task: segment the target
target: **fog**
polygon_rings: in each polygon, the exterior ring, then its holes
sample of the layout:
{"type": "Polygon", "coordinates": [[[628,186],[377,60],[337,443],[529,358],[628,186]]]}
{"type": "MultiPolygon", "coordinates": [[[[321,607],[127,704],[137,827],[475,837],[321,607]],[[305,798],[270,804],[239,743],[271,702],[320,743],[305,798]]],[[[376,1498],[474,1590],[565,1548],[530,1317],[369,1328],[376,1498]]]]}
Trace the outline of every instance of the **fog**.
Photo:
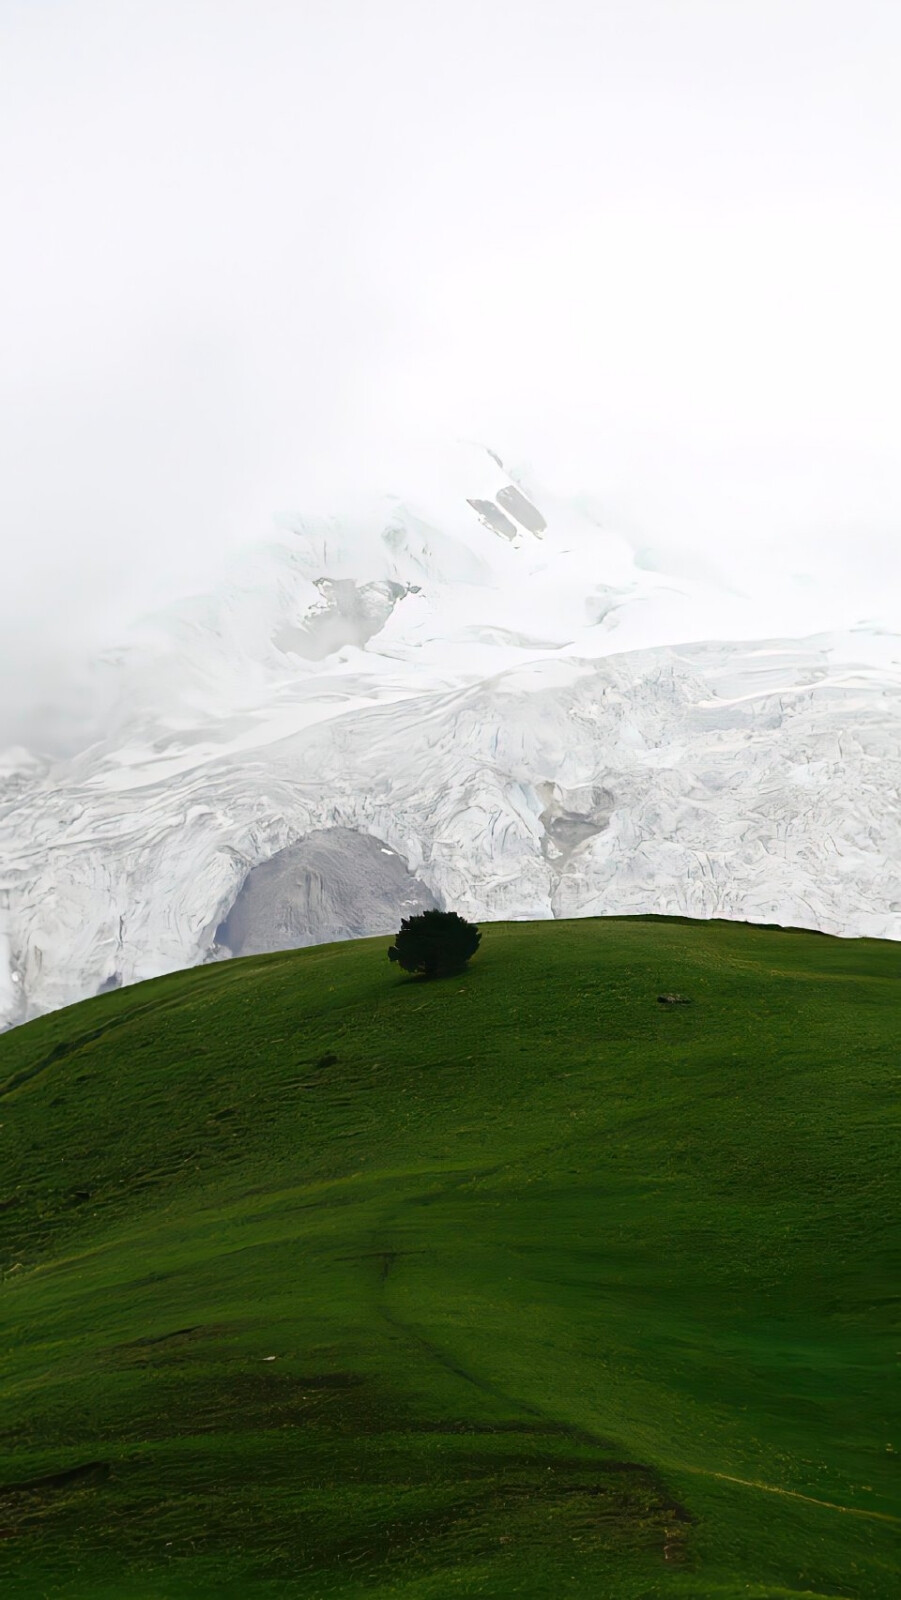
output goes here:
{"type": "Polygon", "coordinates": [[[762,596],[775,584],[818,584],[825,627],[871,618],[901,628],[901,317],[897,287],[901,277],[901,8],[880,0],[501,0],[176,0],[0,0],[0,523],[2,547],[0,740],[53,745],[66,718],[84,714],[83,660],[123,635],[133,615],[213,582],[233,549],[264,535],[281,513],[332,508],[359,484],[403,490],[404,455],[438,439],[475,438],[533,467],[554,489],[590,492],[637,546],[688,570],[697,563],[762,596]]]}

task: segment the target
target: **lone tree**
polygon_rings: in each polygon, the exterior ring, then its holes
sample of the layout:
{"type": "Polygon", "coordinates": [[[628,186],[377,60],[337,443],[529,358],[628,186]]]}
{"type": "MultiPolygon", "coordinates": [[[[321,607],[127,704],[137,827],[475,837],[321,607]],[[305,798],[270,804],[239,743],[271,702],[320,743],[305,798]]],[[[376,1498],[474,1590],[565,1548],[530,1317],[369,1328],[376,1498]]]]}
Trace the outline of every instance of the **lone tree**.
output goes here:
{"type": "Polygon", "coordinates": [[[398,963],[404,971],[431,978],[460,972],[480,945],[481,935],[477,927],[455,913],[436,910],[429,910],[403,920],[394,944],[388,950],[389,961],[398,963]]]}

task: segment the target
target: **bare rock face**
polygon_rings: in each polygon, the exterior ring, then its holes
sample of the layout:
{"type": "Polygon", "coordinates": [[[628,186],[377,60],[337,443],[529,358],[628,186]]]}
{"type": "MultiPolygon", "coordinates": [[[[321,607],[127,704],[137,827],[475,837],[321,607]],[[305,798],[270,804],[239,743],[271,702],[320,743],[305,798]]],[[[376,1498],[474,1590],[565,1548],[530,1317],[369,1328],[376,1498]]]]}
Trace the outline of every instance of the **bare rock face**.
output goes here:
{"type": "Polygon", "coordinates": [[[506,485],[497,492],[497,503],[527,530],[539,537],[547,530],[547,522],[541,513],[516,485],[506,485]]]}
{"type": "Polygon", "coordinates": [[[273,642],[282,652],[295,654],[318,662],[347,645],[363,648],[382,629],[398,603],[408,593],[416,591],[416,586],[389,581],[375,581],[360,585],[349,579],[332,579],[324,577],[313,580],[322,598],[320,605],[307,616],[302,625],[285,624],[274,635],[273,642]]]}
{"type": "Polygon", "coordinates": [[[217,931],[215,944],[238,957],[396,931],[401,918],[439,905],[427,887],[412,874],[400,856],[376,838],[338,826],[315,831],[251,869],[230,912],[217,931]]]}
{"type": "Polygon", "coordinates": [[[517,525],[505,515],[493,501],[484,499],[471,498],[467,502],[477,513],[484,526],[490,529],[504,538],[513,541],[517,536],[517,525]]]}
{"type": "Polygon", "coordinates": [[[537,787],[537,792],[546,804],[540,816],[544,831],[543,849],[545,856],[557,864],[558,871],[563,871],[576,851],[608,826],[616,806],[614,796],[601,785],[593,784],[564,794],[557,784],[545,783],[537,787]]]}

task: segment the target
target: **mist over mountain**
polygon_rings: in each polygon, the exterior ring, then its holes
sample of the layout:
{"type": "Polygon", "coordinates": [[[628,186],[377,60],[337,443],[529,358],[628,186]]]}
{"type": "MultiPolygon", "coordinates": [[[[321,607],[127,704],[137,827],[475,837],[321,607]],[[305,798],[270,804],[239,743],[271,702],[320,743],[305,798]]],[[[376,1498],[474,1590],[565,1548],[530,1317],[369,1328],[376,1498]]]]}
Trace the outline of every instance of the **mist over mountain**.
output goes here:
{"type": "Polygon", "coordinates": [[[460,0],[453,7],[338,0],[326,7],[206,0],[141,8],[75,0],[63,6],[5,6],[0,54],[0,345],[0,1007],[7,1022],[158,971],[292,940],[374,931],[405,903],[452,904],[483,917],[671,909],[898,936],[898,634],[901,628],[899,61],[901,12],[876,0],[615,2],[460,0]]]}
{"type": "Polygon", "coordinates": [[[161,0],[149,9],[78,0],[60,6],[5,5],[0,70],[0,195],[6,227],[0,266],[0,536],[0,743],[68,755],[105,732],[109,685],[95,658],[126,643],[133,619],[219,587],[238,551],[268,539],[274,515],[341,516],[367,490],[417,500],[418,447],[459,437],[487,441],[511,464],[532,462],[547,488],[570,501],[590,493],[604,525],[628,539],[639,565],[755,595],[759,614],[747,637],[900,622],[884,613],[901,588],[901,477],[898,470],[901,238],[897,175],[901,128],[897,82],[901,13],[878,0],[745,0],[546,5],[470,0],[440,9],[400,0],[297,8],[271,0],[161,0]]]}

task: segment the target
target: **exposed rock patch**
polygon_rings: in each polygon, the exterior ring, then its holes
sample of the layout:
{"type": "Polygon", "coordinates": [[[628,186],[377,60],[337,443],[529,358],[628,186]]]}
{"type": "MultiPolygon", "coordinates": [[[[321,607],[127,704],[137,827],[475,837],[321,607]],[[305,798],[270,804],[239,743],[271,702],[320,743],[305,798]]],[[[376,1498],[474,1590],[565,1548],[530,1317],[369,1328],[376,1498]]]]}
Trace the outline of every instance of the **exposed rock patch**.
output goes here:
{"type": "Polygon", "coordinates": [[[601,786],[591,785],[577,791],[563,791],[555,784],[538,785],[539,796],[546,802],[541,816],[545,836],[542,842],[543,854],[562,871],[572,854],[581,846],[608,826],[615,804],[613,796],[601,786]]]}
{"type": "Polygon", "coordinates": [[[527,530],[540,537],[547,528],[547,522],[541,513],[523,493],[520,489],[513,485],[506,485],[497,492],[497,503],[527,530]]]}
{"type": "Polygon", "coordinates": [[[386,580],[357,585],[352,579],[331,579],[323,577],[314,581],[323,599],[322,606],[308,613],[300,624],[283,626],[272,639],[278,649],[319,661],[347,645],[362,647],[382,629],[399,601],[416,587],[386,580]]]}
{"type": "Polygon", "coordinates": [[[477,513],[484,525],[496,533],[511,541],[516,539],[518,530],[515,523],[509,519],[494,501],[482,499],[468,499],[468,503],[477,513]]]}
{"type": "Polygon", "coordinates": [[[396,931],[400,918],[440,907],[428,887],[411,873],[403,859],[380,840],[344,827],[315,831],[250,870],[230,912],[217,930],[216,943],[237,956],[263,953],[396,931]]]}

